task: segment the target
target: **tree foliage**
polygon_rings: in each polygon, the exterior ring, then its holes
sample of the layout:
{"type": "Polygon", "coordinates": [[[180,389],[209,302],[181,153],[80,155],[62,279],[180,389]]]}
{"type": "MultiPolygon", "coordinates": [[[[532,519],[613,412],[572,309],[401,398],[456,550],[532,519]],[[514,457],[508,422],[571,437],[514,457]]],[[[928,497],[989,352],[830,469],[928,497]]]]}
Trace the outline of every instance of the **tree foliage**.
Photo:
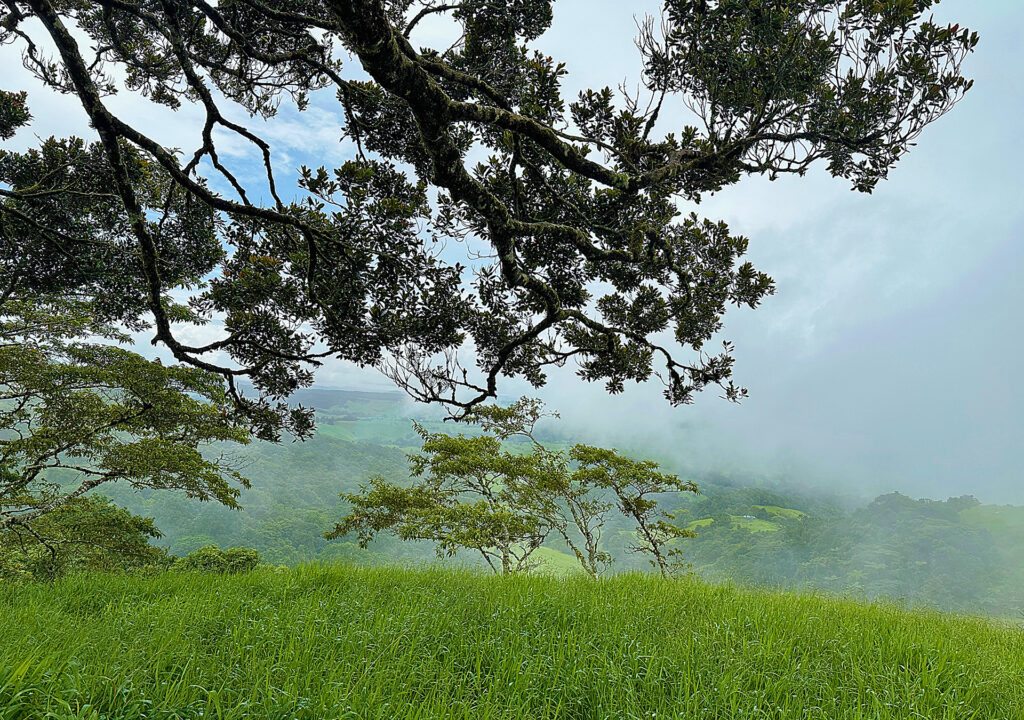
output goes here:
{"type": "Polygon", "coordinates": [[[674,517],[658,507],[657,494],[697,491],[696,485],[660,471],[654,462],[632,460],[609,450],[577,444],[567,451],[549,449],[536,439],[534,427],[544,413],[540,401],[524,398],[508,407],[478,406],[466,419],[480,426],[485,434],[467,436],[430,433],[417,424],[423,443],[421,452],[410,456],[411,485],[401,486],[376,475],[357,493],[343,494],[353,509],[327,536],[337,538],[354,532],[363,548],[379,533],[391,533],[404,540],[418,540],[434,542],[438,557],[453,556],[459,549],[477,552],[496,573],[522,572],[536,566],[535,552],[548,541],[559,539],[588,574],[595,577],[613,560],[601,541],[609,511],[615,508],[632,524],[630,551],[649,555],[651,563],[665,576],[680,568],[679,551],[671,542],[694,534],[668,522],[674,517]],[[522,441],[510,447],[508,440],[522,441]]]}
{"type": "MultiPolygon", "coordinates": [[[[29,153],[0,155],[0,214],[4,287],[41,286],[99,300],[113,319],[144,326],[184,364],[220,374],[261,437],[309,433],[309,415],[288,410],[279,399],[309,382],[324,355],[379,368],[419,399],[446,403],[458,415],[495,396],[500,377],[519,377],[541,386],[550,367],[574,361],[583,380],[604,382],[611,393],[658,373],[670,403],[684,403],[711,384],[734,400],[746,392],[732,383],[732,348],[708,349],[729,304],[755,306],[773,290],[772,280],[743,260],[748,242],[720,223],[679,209],[750,174],[803,174],[817,161],[861,191],[871,191],[929,123],[951,109],[969,87],[960,64],[978,41],[966,28],[937,26],[929,17],[934,0],[664,0],[661,23],[645,21],[638,39],[644,87],[636,96],[596,87],[565,98],[566,66],[533,45],[552,22],[551,0],[433,2],[422,0],[223,0],[99,0],[91,3],[13,0],[0,13],[0,38],[46,86],[78,97],[99,141],[48,140],[29,153]],[[235,117],[272,117],[284,103],[301,110],[331,92],[356,158],[336,168],[302,168],[297,197],[278,182],[272,143],[235,117]],[[194,147],[180,155],[120,115],[107,95],[131,93],[172,109],[196,103],[206,116],[194,147]],[[259,182],[231,168],[217,144],[225,137],[250,145],[266,172],[259,182]],[[423,46],[418,30],[433,16],[448,17],[457,29],[452,45],[423,46]],[[217,321],[221,335],[208,343],[189,344],[185,328],[217,321]],[[668,106],[689,107],[688,117],[667,128],[668,106]],[[439,250],[451,241],[467,242],[461,260],[439,250]],[[236,379],[249,377],[259,396],[243,397],[236,379]]],[[[0,133],[8,137],[31,118],[24,96],[5,90],[0,97],[0,133]]]]}
{"type": "Polygon", "coordinates": [[[256,568],[260,562],[259,554],[256,550],[248,548],[230,548],[226,550],[211,545],[199,548],[183,558],[176,560],[172,566],[174,570],[204,572],[224,574],[235,574],[247,572],[256,568]]]}
{"type": "Polygon", "coordinates": [[[13,523],[0,529],[0,579],[10,582],[51,580],[72,571],[121,571],[151,567],[162,568],[168,563],[165,552],[149,542],[161,536],[151,519],[139,517],[101,497],[87,496],[73,499],[51,512],[28,521],[13,523]]]}
{"type": "Polygon", "coordinates": [[[248,424],[228,397],[221,375],[191,367],[166,367],[116,345],[99,344],[98,339],[125,340],[118,330],[98,319],[93,304],[17,294],[8,297],[0,308],[0,511],[0,533],[12,533],[19,538],[31,537],[48,546],[72,541],[47,537],[47,528],[56,528],[62,537],[68,528],[56,521],[42,520],[47,514],[93,511],[86,494],[110,482],[124,482],[135,488],[174,489],[194,498],[235,506],[239,488],[248,483],[231,461],[229,446],[222,446],[218,454],[203,454],[212,443],[245,443],[249,441],[248,424]]]}

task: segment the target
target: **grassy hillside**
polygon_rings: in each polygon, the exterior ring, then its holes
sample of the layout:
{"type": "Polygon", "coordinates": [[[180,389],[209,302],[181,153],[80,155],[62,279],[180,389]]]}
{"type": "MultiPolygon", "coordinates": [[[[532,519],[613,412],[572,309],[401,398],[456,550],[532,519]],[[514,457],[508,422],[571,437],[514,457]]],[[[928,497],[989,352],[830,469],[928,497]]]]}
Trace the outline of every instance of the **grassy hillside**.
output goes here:
{"type": "Polygon", "coordinates": [[[799,718],[813,720],[918,718],[958,720],[1024,718],[1024,633],[1020,628],[984,621],[808,596],[743,590],[632,574],[595,583],[584,578],[492,577],[452,571],[308,566],[288,571],[262,571],[235,577],[169,574],[153,578],[73,576],[52,586],[0,587],[0,718],[10,720],[86,718],[175,719],[486,718],[799,718]]]}

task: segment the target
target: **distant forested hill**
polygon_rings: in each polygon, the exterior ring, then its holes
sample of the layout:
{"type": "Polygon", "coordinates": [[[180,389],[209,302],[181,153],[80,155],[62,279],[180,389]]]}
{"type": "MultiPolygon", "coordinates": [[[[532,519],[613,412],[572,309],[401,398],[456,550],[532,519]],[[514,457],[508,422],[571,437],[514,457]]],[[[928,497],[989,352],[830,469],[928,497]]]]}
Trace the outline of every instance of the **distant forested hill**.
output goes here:
{"type": "Polygon", "coordinates": [[[982,505],[970,495],[943,501],[916,500],[897,493],[883,495],[852,511],[804,512],[800,497],[758,497],[760,491],[727,491],[694,503],[687,518],[700,536],[689,545],[688,558],[701,576],[753,584],[817,589],[872,598],[902,599],[912,605],[929,605],[943,609],[1010,615],[1024,614],[1024,565],[1019,550],[1024,527],[1024,508],[982,505]]]}
{"type": "MultiPolygon", "coordinates": [[[[695,478],[703,494],[662,499],[677,515],[677,521],[695,530],[699,536],[681,545],[695,572],[703,577],[757,585],[810,588],[866,597],[903,598],[908,604],[1004,615],[1024,614],[1024,507],[983,505],[969,496],[934,502],[890,493],[852,507],[820,491],[790,488],[761,479],[709,474],[695,478]]],[[[408,476],[405,454],[420,444],[409,420],[414,410],[403,394],[314,389],[299,394],[297,401],[318,408],[318,435],[307,443],[257,444],[235,450],[253,486],[242,493],[240,512],[166,492],[140,493],[114,486],[105,493],[134,512],[154,519],[164,535],[158,542],[179,556],[207,544],[254,547],[268,563],[285,564],[334,559],[371,563],[435,559],[430,547],[383,538],[364,551],[351,542],[325,540],[322,534],[348,511],[338,493],[352,491],[374,473],[399,482],[408,476]]],[[[624,551],[630,539],[627,529],[609,526],[604,537],[619,570],[644,568],[642,562],[624,551]]],[[[548,570],[573,571],[575,561],[555,545],[541,550],[548,570]]],[[[429,427],[454,433],[463,430],[417,409],[416,416],[429,427]]],[[[588,438],[550,437],[560,445],[588,438]]],[[[662,463],[670,471],[686,476],[686,469],[662,463]]],[[[457,558],[458,562],[475,563],[474,557],[457,558]]]]}
{"type": "Polygon", "coordinates": [[[321,536],[346,513],[338,494],[355,488],[370,475],[376,473],[395,479],[407,476],[405,454],[398,448],[341,440],[322,433],[306,443],[288,443],[278,446],[257,444],[238,453],[246,467],[245,472],[252,482],[251,489],[243,491],[240,501],[243,509],[236,512],[218,504],[197,502],[180,494],[158,491],[137,493],[125,487],[106,489],[106,494],[135,513],[154,518],[164,537],[158,542],[177,555],[183,555],[205,545],[214,544],[224,547],[242,546],[256,548],[266,561],[277,564],[294,564],[305,561],[345,556],[352,548],[349,544],[327,541],[321,536]]]}

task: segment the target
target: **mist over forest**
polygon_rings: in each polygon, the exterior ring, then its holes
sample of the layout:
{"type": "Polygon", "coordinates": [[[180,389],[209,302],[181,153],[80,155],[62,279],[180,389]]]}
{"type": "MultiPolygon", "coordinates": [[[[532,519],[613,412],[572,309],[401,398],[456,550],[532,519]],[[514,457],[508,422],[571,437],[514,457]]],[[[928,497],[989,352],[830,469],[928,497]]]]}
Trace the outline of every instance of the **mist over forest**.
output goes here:
{"type": "MultiPolygon", "coordinates": [[[[633,457],[649,459],[697,484],[700,495],[668,494],[659,501],[676,516],[674,522],[697,533],[677,543],[692,573],[706,580],[785,589],[813,590],[869,600],[897,600],[910,606],[1012,617],[1024,611],[1024,564],[1017,550],[1024,539],[1024,506],[1000,504],[969,494],[924,497],[898,492],[899,487],[845,486],[808,468],[747,464],[751,459],[696,461],[684,448],[655,436],[602,434],[594,423],[584,428],[550,417],[539,423],[537,437],[551,448],[597,439],[633,457]]],[[[328,541],[322,535],[350,510],[338,493],[354,492],[376,474],[402,485],[409,483],[407,453],[417,453],[421,442],[411,418],[436,431],[473,434],[474,429],[446,424],[437,409],[418,407],[399,393],[316,388],[298,393],[295,400],[319,407],[319,430],[314,439],[277,446],[261,443],[234,451],[254,485],[240,496],[241,511],[157,491],[134,493],[126,488],[112,488],[107,494],[136,514],[154,518],[163,536],[152,541],[181,557],[208,545],[256,548],[265,562],[288,565],[336,561],[380,565],[441,562],[452,567],[482,567],[479,558],[471,551],[440,559],[429,543],[412,543],[382,536],[361,550],[350,536],[328,541]]],[[[602,541],[614,558],[610,571],[649,570],[647,560],[627,550],[628,527],[611,524],[602,541]]],[[[541,549],[541,571],[562,574],[580,571],[559,543],[551,542],[541,549]]]]}

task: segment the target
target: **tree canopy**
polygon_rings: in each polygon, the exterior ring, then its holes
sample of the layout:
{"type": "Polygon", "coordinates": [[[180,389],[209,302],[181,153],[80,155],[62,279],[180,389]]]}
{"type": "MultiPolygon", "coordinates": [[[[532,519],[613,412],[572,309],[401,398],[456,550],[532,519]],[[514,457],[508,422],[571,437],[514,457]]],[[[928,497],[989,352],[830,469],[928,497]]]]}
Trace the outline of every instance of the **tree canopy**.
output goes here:
{"type": "Polygon", "coordinates": [[[155,529],[141,519],[123,518],[92,502],[87,493],[106,484],[121,481],[137,488],[174,489],[194,498],[235,506],[240,487],[248,484],[233,463],[228,443],[249,442],[248,421],[230,401],[219,374],[187,366],[167,367],[114,344],[101,344],[98,340],[125,340],[124,334],[97,318],[95,305],[76,300],[48,301],[15,293],[6,298],[0,333],[0,545],[37,541],[51,550],[51,560],[57,562],[58,546],[71,544],[68,531],[79,526],[82,538],[88,537],[90,524],[122,530],[127,548],[144,532],[155,536],[155,529]],[[219,452],[203,453],[212,443],[222,443],[219,452]]]}
{"type": "MultiPolygon", "coordinates": [[[[749,175],[803,174],[815,163],[869,193],[930,123],[951,109],[970,87],[960,68],[978,37],[960,26],[939,26],[929,16],[934,0],[665,0],[660,20],[643,20],[637,42],[644,86],[634,95],[599,86],[565,98],[566,65],[534,46],[553,20],[551,0],[293,0],[284,3],[255,0],[9,0],[0,12],[4,62],[19,54],[42,84],[80,100],[97,139],[46,139],[33,151],[0,153],[0,298],[23,292],[87,298],[108,321],[146,329],[182,364],[220,376],[260,437],[309,433],[309,418],[280,403],[293,389],[310,384],[317,364],[327,356],[381,369],[418,399],[446,403],[456,416],[497,395],[499,379],[518,377],[540,386],[549,367],[575,361],[584,380],[603,382],[612,393],[657,374],[671,403],[686,403],[702,388],[718,385],[733,400],[745,394],[732,380],[732,348],[709,349],[729,304],[755,306],[774,289],[770,278],[742,259],[748,242],[718,221],[679,210],[749,175]],[[279,183],[274,145],[257,130],[286,103],[302,110],[322,92],[334,93],[352,159],[336,167],[301,168],[297,193],[279,183]],[[198,103],[206,118],[193,147],[178,152],[120,115],[109,96],[131,94],[172,109],[198,103]],[[247,143],[263,169],[262,179],[231,169],[221,145],[247,143]],[[442,16],[456,28],[451,45],[425,46],[418,30],[442,16]],[[221,334],[207,343],[190,342],[188,329],[215,322],[221,334]],[[669,105],[688,107],[688,121],[666,127],[669,105]],[[257,395],[243,397],[241,378],[250,381],[257,395]]],[[[31,124],[31,97],[9,87],[0,94],[0,138],[31,124]]]]}
{"type": "Polygon", "coordinates": [[[101,497],[86,496],[76,498],[46,514],[24,523],[14,523],[0,527],[0,580],[11,582],[38,580],[51,580],[68,572],[85,570],[100,571],[124,570],[167,566],[166,552],[151,544],[150,539],[162,537],[151,519],[139,517],[101,497]]]}

